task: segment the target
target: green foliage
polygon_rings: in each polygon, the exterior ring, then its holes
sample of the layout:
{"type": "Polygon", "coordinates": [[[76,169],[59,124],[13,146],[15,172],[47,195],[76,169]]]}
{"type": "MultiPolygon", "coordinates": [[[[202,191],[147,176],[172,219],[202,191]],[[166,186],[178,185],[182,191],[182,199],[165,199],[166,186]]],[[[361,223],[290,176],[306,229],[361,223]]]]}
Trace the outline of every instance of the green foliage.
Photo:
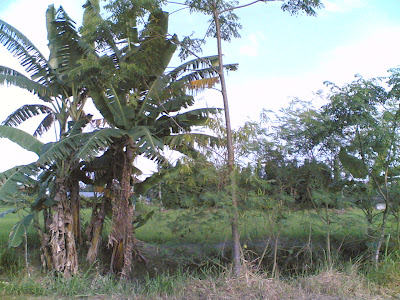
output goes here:
{"type": "Polygon", "coordinates": [[[368,173],[368,169],[366,169],[366,167],[363,161],[351,155],[347,154],[346,150],[343,147],[340,151],[339,156],[340,161],[345,169],[350,172],[353,177],[358,178],[363,178],[367,177],[368,173]]]}
{"type": "Polygon", "coordinates": [[[24,202],[21,199],[21,193],[23,189],[33,186],[35,184],[35,180],[31,177],[37,175],[39,170],[38,166],[34,163],[28,165],[15,167],[0,173],[0,200],[3,202],[13,203],[17,203],[24,202]]]}
{"type": "Polygon", "coordinates": [[[41,147],[42,147],[43,143],[41,142],[33,136],[19,129],[13,127],[7,126],[0,126],[0,137],[3,138],[7,138],[12,141],[16,143],[26,150],[31,151],[39,155],[41,147]]]}
{"type": "MultiPolygon", "coordinates": [[[[206,0],[186,0],[185,4],[190,8],[191,12],[199,12],[206,15],[211,15],[210,25],[206,33],[207,36],[216,38],[216,20],[218,19],[220,27],[220,37],[222,40],[230,42],[232,37],[236,38],[240,38],[239,30],[243,27],[238,23],[239,17],[233,12],[237,9],[244,7],[237,1],[228,1],[220,0],[216,1],[206,0]]],[[[312,16],[316,16],[316,9],[321,9],[323,5],[320,0],[285,0],[281,7],[283,11],[287,11],[292,15],[297,15],[303,13],[312,16]]],[[[272,1],[255,1],[249,5],[255,4],[258,2],[262,2],[266,3],[272,1]]]]}
{"type": "Polygon", "coordinates": [[[32,214],[28,214],[30,215],[25,216],[22,220],[16,223],[11,230],[8,242],[8,246],[11,248],[12,247],[18,247],[22,242],[25,236],[26,239],[27,237],[27,233],[30,225],[31,225],[34,215],[32,214]]]}
{"type": "MultiPolygon", "coordinates": [[[[219,174],[221,174],[221,170],[217,170],[215,166],[208,162],[203,158],[190,164],[178,164],[172,171],[165,175],[161,184],[161,192],[164,206],[168,208],[187,208],[203,206],[210,207],[219,206],[221,198],[226,197],[226,195],[220,196],[222,187],[222,179],[219,174]]],[[[153,193],[157,192],[157,188],[155,188],[153,193]]]]}
{"type": "Polygon", "coordinates": [[[14,275],[14,276],[18,274],[23,270],[24,266],[24,262],[23,257],[19,254],[13,249],[8,248],[4,248],[0,250],[0,275],[14,275]]]}

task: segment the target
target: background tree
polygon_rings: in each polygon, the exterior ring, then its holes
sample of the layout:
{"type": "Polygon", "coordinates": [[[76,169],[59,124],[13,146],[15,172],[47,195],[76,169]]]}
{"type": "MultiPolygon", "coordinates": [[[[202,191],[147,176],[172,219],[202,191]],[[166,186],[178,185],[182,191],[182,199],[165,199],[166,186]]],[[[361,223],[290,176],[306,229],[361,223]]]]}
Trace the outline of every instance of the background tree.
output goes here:
{"type": "MultiPolygon", "coordinates": [[[[223,58],[222,41],[230,41],[232,37],[240,37],[239,30],[242,26],[237,22],[239,17],[232,11],[261,2],[271,2],[269,1],[256,1],[243,5],[238,5],[233,1],[211,0],[189,0],[184,3],[189,6],[191,10],[207,15],[211,16],[210,25],[207,31],[206,35],[216,38],[218,55],[218,74],[221,85],[221,94],[223,99],[227,139],[227,148],[228,156],[227,163],[229,172],[232,206],[232,234],[234,246],[233,255],[233,269],[236,276],[240,274],[241,265],[240,262],[240,248],[239,225],[237,205],[238,201],[236,191],[236,185],[234,173],[234,162],[235,162],[232,132],[227,93],[226,82],[223,67],[223,58]]],[[[319,0],[310,0],[303,1],[290,0],[282,2],[282,10],[287,11],[294,15],[303,12],[312,16],[316,15],[315,9],[323,7],[319,0]]]]}
{"type": "MultiPolygon", "coordinates": [[[[76,73],[82,74],[94,103],[110,126],[123,132],[123,136],[113,140],[112,144],[98,160],[86,167],[87,172],[103,169],[107,171],[95,185],[102,185],[109,192],[113,211],[109,244],[113,245],[112,268],[114,272],[120,272],[125,277],[129,275],[132,263],[134,200],[138,193],[135,188],[137,169],[132,167],[135,157],[143,155],[159,163],[165,161],[161,152],[166,144],[173,150],[182,150],[181,145],[193,143],[193,137],[189,134],[193,126],[204,125],[210,114],[215,113],[215,109],[205,108],[181,112],[194,104],[193,96],[186,94],[187,90],[207,87],[215,85],[215,69],[201,67],[213,64],[217,57],[208,57],[190,61],[166,73],[164,73],[176,48],[174,37],[168,39],[168,14],[160,10],[155,3],[143,4],[139,6],[136,2],[128,1],[124,2],[114,1],[105,7],[111,15],[107,20],[100,16],[98,3],[92,2],[86,4],[84,22],[81,32],[86,39],[93,42],[98,54],[81,61],[81,67],[76,69],[76,73]],[[134,19],[140,20],[146,12],[150,13],[142,31],[137,30],[134,19]]],[[[197,138],[206,142],[210,140],[209,136],[197,134],[197,138]]]]}
{"type": "Polygon", "coordinates": [[[355,81],[342,87],[331,85],[332,94],[330,98],[330,103],[323,107],[324,113],[330,116],[331,128],[340,136],[342,143],[339,155],[340,161],[344,168],[351,176],[348,186],[358,187],[368,196],[358,200],[358,202],[365,213],[370,227],[368,231],[372,242],[374,251],[373,260],[378,263],[380,250],[385,234],[387,219],[390,209],[391,190],[397,186],[398,182],[396,178],[398,174],[398,127],[400,114],[397,105],[398,100],[395,90],[385,89],[378,79],[366,80],[360,77],[355,81]],[[372,234],[372,220],[374,216],[373,207],[378,202],[383,202],[387,205],[383,212],[382,221],[376,234],[372,234]]]}

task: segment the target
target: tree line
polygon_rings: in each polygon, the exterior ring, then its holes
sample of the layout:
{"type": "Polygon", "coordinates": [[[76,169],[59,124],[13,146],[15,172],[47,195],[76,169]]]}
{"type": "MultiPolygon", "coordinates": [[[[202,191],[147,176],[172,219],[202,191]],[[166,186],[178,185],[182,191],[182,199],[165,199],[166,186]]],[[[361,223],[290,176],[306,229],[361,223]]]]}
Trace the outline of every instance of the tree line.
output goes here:
{"type": "MultiPolygon", "coordinates": [[[[211,16],[208,36],[217,40],[217,55],[205,57],[199,56],[202,40],[187,37],[181,38],[168,32],[169,16],[160,2],[120,0],[111,1],[101,9],[99,0],[90,0],[84,5],[83,24],[77,28],[64,9],[50,6],[45,13],[50,54],[48,60],[23,34],[6,22],[0,20],[0,41],[19,61],[26,71],[26,75],[4,66],[0,67],[0,83],[21,87],[35,94],[41,102],[36,105],[24,105],[9,116],[0,127],[0,135],[37,154],[39,160],[30,164],[13,168],[0,174],[0,197],[2,202],[29,209],[30,213],[17,223],[10,235],[10,246],[19,246],[27,226],[34,224],[40,237],[43,267],[69,276],[78,273],[78,251],[86,251],[87,263],[93,263],[99,254],[105,218],[111,218],[111,227],[107,243],[112,248],[111,271],[129,278],[134,258],[135,228],[152,215],[136,216],[135,205],[140,195],[159,193],[166,208],[211,207],[227,209],[231,214],[233,237],[238,243],[237,223],[241,210],[254,209],[267,211],[278,205],[288,207],[310,207],[317,210],[355,206],[363,211],[367,224],[368,247],[371,259],[377,267],[386,233],[388,218],[392,217],[399,221],[398,180],[399,69],[391,69],[388,78],[365,79],[358,75],[353,82],[340,86],[326,82],[330,90],[324,97],[327,103],[318,109],[312,103],[295,99],[290,106],[277,113],[264,111],[259,122],[248,122],[238,129],[230,128],[228,101],[223,71],[236,71],[237,64],[223,64],[221,42],[239,36],[240,25],[234,11],[242,7],[232,2],[214,1],[191,1],[183,3],[193,11],[211,16]],[[104,195],[91,203],[92,212],[84,242],[81,227],[79,183],[93,186],[104,195]],[[220,85],[224,100],[223,118],[219,109],[207,108],[194,109],[194,92],[220,85]],[[138,156],[144,156],[158,163],[159,171],[142,182],[138,180],[139,170],[133,163],[138,156]],[[15,128],[22,122],[41,115],[44,119],[32,135],[15,128]],[[37,138],[54,126],[59,135],[55,142],[43,143],[37,138]],[[180,152],[184,157],[173,166],[165,156],[165,149],[180,152]],[[84,109],[90,99],[103,117],[97,121],[84,109]],[[176,68],[168,68],[171,59],[178,51],[185,62],[176,68]],[[378,213],[374,208],[377,203],[385,203],[383,211],[378,213]],[[17,190],[20,195],[30,195],[33,201],[15,194],[17,190]],[[205,126],[210,134],[199,133],[205,126]]],[[[321,5],[319,0],[303,1],[282,1],[282,9],[292,14],[305,13],[312,16],[321,5]]],[[[240,269],[236,262],[238,255],[234,253],[235,273],[240,269]]],[[[328,217],[321,215],[328,224],[328,217]]]]}

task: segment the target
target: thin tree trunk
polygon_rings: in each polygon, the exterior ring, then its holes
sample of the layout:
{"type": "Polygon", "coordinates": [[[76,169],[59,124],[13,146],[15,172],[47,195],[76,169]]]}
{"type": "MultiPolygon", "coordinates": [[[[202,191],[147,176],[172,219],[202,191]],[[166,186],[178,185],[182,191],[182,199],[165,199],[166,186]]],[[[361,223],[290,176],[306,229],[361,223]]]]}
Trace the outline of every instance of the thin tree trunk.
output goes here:
{"type": "Polygon", "coordinates": [[[279,277],[278,263],[277,259],[278,251],[278,242],[280,234],[280,232],[278,231],[275,237],[274,251],[273,266],[272,273],[272,277],[278,279],[279,277]]]}
{"type": "Polygon", "coordinates": [[[230,187],[232,206],[231,219],[231,223],[233,243],[233,271],[235,276],[239,276],[241,271],[240,246],[239,223],[239,218],[237,198],[236,184],[234,168],[234,151],[232,133],[226,85],[223,67],[222,49],[221,40],[221,31],[216,3],[213,1],[214,6],[213,13],[216,27],[219,64],[219,76],[221,84],[221,90],[224,106],[225,120],[226,124],[227,140],[228,162],[228,176],[230,180],[230,187]]]}
{"type": "Polygon", "coordinates": [[[329,204],[325,203],[325,210],[326,228],[327,233],[326,236],[326,245],[327,257],[328,269],[331,270],[332,268],[332,260],[331,241],[330,235],[331,231],[331,221],[329,215],[328,205],[329,204]]]}
{"type": "Polygon", "coordinates": [[[386,228],[386,224],[389,208],[388,210],[388,205],[386,202],[386,207],[383,214],[382,225],[381,223],[380,231],[377,244],[374,255],[374,264],[376,269],[378,269],[378,265],[380,256],[380,252],[383,242],[386,228]]]}

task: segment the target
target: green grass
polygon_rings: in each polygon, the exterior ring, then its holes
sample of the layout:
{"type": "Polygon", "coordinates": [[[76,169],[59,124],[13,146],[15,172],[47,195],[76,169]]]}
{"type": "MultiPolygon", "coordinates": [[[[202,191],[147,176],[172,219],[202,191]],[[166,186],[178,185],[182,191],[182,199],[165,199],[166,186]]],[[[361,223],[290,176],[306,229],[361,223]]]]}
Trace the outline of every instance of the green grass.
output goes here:
{"type": "MultiPolygon", "coordinates": [[[[231,231],[228,214],[219,210],[201,210],[197,209],[189,210],[180,209],[176,210],[156,211],[152,219],[144,226],[136,230],[138,239],[151,243],[156,243],[161,244],[171,242],[175,243],[179,242],[192,243],[216,243],[225,241],[231,239],[231,231]]],[[[325,235],[326,229],[326,225],[316,213],[315,211],[307,212],[302,211],[290,212],[286,212],[283,217],[277,223],[274,213],[269,212],[251,211],[241,213],[240,223],[241,237],[244,241],[251,240],[264,239],[278,232],[284,237],[306,240],[311,233],[311,238],[319,238],[325,235]]],[[[337,210],[332,210],[330,214],[332,219],[330,229],[338,239],[362,239],[365,232],[365,222],[363,217],[358,210],[353,209],[338,215],[337,210]]]]}
{"type": "MultiPolygon", "coordinates": [[[[140,240],[153,244],[178,243],[220,243],[231,239],[231,229],[228,214],[222,210],[210,209],[182,209],[161,211],[158,207],[144,207],[146,211],[155,210],[154,216],[143,226],[136,230],[136,237],[140,240]]],[[[312,211],[287,211],[277,219],[276,213],[269,211],[251,211],[241,212],[240,225],[242,241],[248,241],[268,238],[270,236],[279,232],[280,236],[290,239],[306,240],[310,237],[314,239],[321,239],[326,235],[327,227],[316,212],[312,211]]],[[[365,238],[366,228],[365,218],[359,209],[349,209],[345,211],[330,210],[331,225],[329,229],[336,240],[359,240],[365,238]]],[[[11,213],[0,219],[0,245],[6,243],[11,228],[26,212],[20,213],[11,213]]],[[[82,212],[83,224],[87,223],[90,218],[91,210],[85,208],[82,212]]],[[[105,232],[106,237],[110,221],[106,221],[105,232]]],[[[5,211],[11,207],[0,207],[0,212],[5,211]]],[[[32,225],[28,233],[33,235],[32,225]]],[[[392,225],[394,231],[395,226],[392,225]]]]}
{"type": "MultiPolygon", "coordinates": [[[[151,258],[155,261],[160,260],[176,260],[175,269],[170,273],[165,269],[160,269],[150,276],[142,272],[139,281],[124,283],[110,275],[106,275],[95,268],[70,279],[56,277],[52,274],[43,276],[35,272],[31,278],[25,276],[22,249],[7,249],[6,244],[9,231],[23,214],[9,214],[0,220],[0,265],[8,266],[5,270],[0,267],[0,295],[28,295],[44,297],[90,297],[98,295],[112,295],[117,299],[131,297],[142,299],[173,298],[186,300],[189,294],[195,297],[239,297],[251,285],[254,296],[269,297],[269,292],[263,288],[273,283],[256,272],[248,278],[259,278],[245,285],[225,279],[221,274],[227,271],[219,257],[205,254],[204,261],[193,261],[204,265],[183,272],[178,266],[189,266],[191,258],[187,249],[194,249],[194,245],[215,245],[232,239],[228,213],[215,209],[182,209],[161,211],[158,207],[146,206],[139,206],[137,210],[147,212],[155,208],[155,214],[144,226],[137,229],[136,238],[150,244],[157,250],[151,258]],[[209,290],[214,286],[215,290],[209,290]]],[[[305,258],[297,255],[292,249],[306,244],[309,239],[314,243],[324,246],[327,226],[315,210],[308,211],[286,211],[282,213],[275,211],[241,211],[241,237],[244,246],[280,234],[279,263],[281,267],[296,268],[296,262],[305,258]]],[[[297,277],[289,282],[275,282],[274,288],[279,289],[283,296],[288,290],[293,296],[297,293],[334,295],[335,291],[342,287],[340,293],[346,299],[346,293],[354,293],[347,290],[356,289],[359,294],[364,287],[359,286],[360,280],[352,281],[353,277],[343,274],[344,265],[354,266],[351,262],[335,261],[336,268],[342,268],[340,272],[326,271],[322,252],[318,258],[314,256],[314,268],[308,273],[296,273],[297,277]],[[311,277],[310,275],[325,272],[321,277],[311,277]],[[333,281],[327,284],[328,279],[333,281]]],[[[343,248],[350,243],[365,243],[366,222],[362,213],[359,209],[329,210],[331,238],[335,249],[343,248]]],[[[391,282],[395,287],[400,277],[397,266],[400,261],[400,256],[393,253],[385,252],[379,271],[368,270],[366,278],[379,283],[391,282]]],[[[89,220],[91,211],[85,208],[82,215],[84,224],[89,220]]],[[[30,260],[39,262],[38,247],[35,253],[30,255],[30,260]]],[[[36,238],[32,227],[28,234],[31,241],[36,238]]],[[[272,250],[267,253],[271,265],[272,250]]],[[[107,220],[104,237],[110,224],[107,220]]],[[[250,264],[249,267],[253,273],[255,265],[250,264]]],[[[395,229],[393,219],[389,225],[395,229]]],[[[1,207],[0,212],[10,208],[1,207]]],[[[348,294],[350,300],[355,294],[348,294]]],[[[391,241],[389,236],[386,245],[391,241]]],[[[30,244],[30,252],[34,248],[30,244]]],[[[86,269],[81,265],[81,271],[86,269]]]]}
{"type": "MultiPolygon", "coordinates": [[[[21,212],[11,213],[7,214],[4,218],[0,218],[0,245],[4,244],[7,242],[10,231],[15,224],[24,216],[28,214],[28,213],[24,211],[19,211],[21,212]]],[[[11,206],[0,206],[0,213],[8,210],[12,208],[11,206]]],[[[32,228],[29,232],[29,233],[33,233],[33,232],[32,228]]]]}
{"type": "Polygon", "coordinates": [[[311,276],[304,276],[289,280],[273,279],[256,272],[245,269],[244,275],[238,278],[232,278],[229,272],[218,274],[206,273],[200,274],[187,271],[179,271],[174,274],[165,273],[153,278],[146,276],[140,281],[121,281],[111,275],[104,276],[100,275],[90,276],[83,274],[69,279],[47,276],[43,278],[37,277],[15,279],[7,282],[0,282],[0,297],[7,299],[20,299],[34,297],[41,299],[87,299],[214,299],[338,299],[394,299],[391,295],[395,294],[396,290],[386,290],[369,283],[354,270],[345,271],[333,270],[323,270],[311,276]]]}
{"type": "MultiPolygon", "coordinates": [[[[345,242],[349,241],[353,242],[365,239],[366,233],[366,221],[361,211],[357,209],[347,209],[346,211],[334,210],[329,211],[331,221],[330,228],[314,210],[306,211],[287,211],[280,215],[270,211],[242,211],[240,221],[241,238],[243,242],[259,240],[264,240],[278,233],[283,238],[305,242],[309,239],[314,240],[323,240],[329,228],[332,239],[345,242]]],[[[154,244],[178,244],[183,243],[212,244],[221,243],[231,239],[231,229],[228,214],[222,210],[212,209],[182,209],[161,211],[158,207],[144,206],[139,208],[146,211],[155,210],[154,216],[143,226],[136,230],[137,239],[154,244]]],[[[0,219],[0,245],[5,245],[11,228],[26,212],[20,213],[11,213],[0,219]]],[[[91,212],[90,208],[82,210],[83,225],[89,221],[91,212]]],[[[109,228],[110,222],[106,221],[104,235],[106,238],[109,228]]],[[[394,234],[395,226],[393,220],[388,224],[394,234]]],[[[35,235],[34,230],[31,225],[28,236],[35,235]]],[[[0,212],[5,211],[11,207],[0,207],[0,212]]]]}

